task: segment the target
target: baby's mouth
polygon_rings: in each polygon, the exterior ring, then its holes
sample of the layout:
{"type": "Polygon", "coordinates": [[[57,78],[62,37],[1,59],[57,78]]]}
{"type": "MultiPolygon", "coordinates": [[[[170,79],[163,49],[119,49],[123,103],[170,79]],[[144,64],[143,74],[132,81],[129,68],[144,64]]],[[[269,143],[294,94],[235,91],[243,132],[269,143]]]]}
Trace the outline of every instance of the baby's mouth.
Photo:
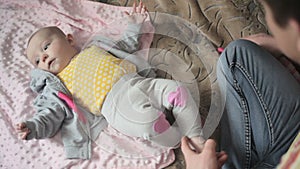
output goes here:
{"type": "Polygon", "coordinates": [[[51,68],[53,63],[54,63],[55,59],[55,58],[51,60],[48,62],[48,69],[50,69],[51,68]]]}

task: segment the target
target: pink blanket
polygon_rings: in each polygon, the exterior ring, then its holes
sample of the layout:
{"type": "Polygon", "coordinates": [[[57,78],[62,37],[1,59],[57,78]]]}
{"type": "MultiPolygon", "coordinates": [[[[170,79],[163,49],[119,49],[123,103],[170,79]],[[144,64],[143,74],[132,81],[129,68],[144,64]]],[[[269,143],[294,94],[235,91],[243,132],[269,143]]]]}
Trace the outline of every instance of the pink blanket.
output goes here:
{"type": "MultiPolygon", "coordinates": [[[[0,23],[1,27],[0,34],[0,98],[0,168],[37,168],[39,169],[47,167],[58,169],[59,168],[136,168],[161,168],[166,166],[174,161],[174,154],[172,150],[168,148],[158,146],[146,141],[140,139],[127,137],[109,127],[105,131],[101,133],[98,139],[93,145],[93,154],[91,160],[65,159],[63,148],[59,133],[53,138],[41,140],[37,140],[23,141],[19,139],[14,129],[14,124],[26,119],[34,114],[34,110],[31,105],[35,95],[29,88],[29,73],[32,67],[26,58],[24,53],[28,37],[36,30],[40,27],[54,25],[58,26],[67,33],[72,33],[77,41],[80,48],[88,37],[110,23],[114,20],[123,18],[123,11],[130,9],[123,7],[112,6],[96,2],[77,0],[26,0],[20,1],[4,0],[0,0],[0,23]]],[[[143,40],[144,47],[149,47],[151,40],[151,36],[143,40]]]]}

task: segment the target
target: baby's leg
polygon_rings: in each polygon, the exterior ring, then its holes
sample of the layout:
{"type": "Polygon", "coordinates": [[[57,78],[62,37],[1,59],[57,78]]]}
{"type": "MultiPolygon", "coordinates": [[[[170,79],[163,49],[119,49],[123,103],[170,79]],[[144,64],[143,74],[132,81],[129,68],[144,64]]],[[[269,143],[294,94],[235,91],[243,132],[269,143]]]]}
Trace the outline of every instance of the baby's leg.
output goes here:
{"type": "MultiPolygon", "coordinates": [[[[158,135],[156,138],[164,134],[164,138],[168,143],[172,140],[177,139],[180,143],[180,137],[185,136],[191,138],[191,143],[195,150],[200,152],[204,143],[201,121],[199,112],[199,108],[193,98],[190,92],[184,85],[179,82],[173,80],[163,79],[146,79],[138,85],[144,87],[148,85],[149,87],[143,89],[144,93],[147,93],[152,106],[160,109],[163,111],[167,109],[168,111],[172,112],[174,122],[170,127],[177,131],[178,135],[174,136],[174,133],[168,131],[167,127],[163,128],[167,130],[156,130],[158,135]]],[[[162,126],[169,126],[167,125],[162,125],[162,122],[166,120],[164,116],[154,123],[157,129],[162,126]],[[161,124],[157,126],[156,124],[161,124]]],[[[151,113],[157,114],[157,112],[153,112],[151,113]]]]}
{"type": "MultiPolygon", "coordinates": [[[[173,80],[144,78],[140,77],[135,77],[124,82],[120,80],[119,82],[115,84],[109,95],[107,97],[102,109],[103,114],[111,126],[125,134],[131,136],[145,138],[164,146],[174,147],[179,143],[182,136],[187,136],[192,139],[195,149],[201,150],[203,140],[200,140],[200,136],[202,136],[202,128],[199,110],[189,91],[181,84],[173,80]],[[164,113],[166,109],[173,113],[174,123],[169,123],[166,118],[164,113]]],[[[124,77],[123,80],[127,80],[124,77]]]]}
{"type": "Polygon", "coordinates": [[[195,150],[196,152],[200,152],[202,151],[205,140],[203,137],[202,127],[201,122],[201,120],[198,107],[187,88],[181,85],[175,87],[173,92],[171,92],[168,96],[168,100],[174,116],[176,124],[179,126],[179,129],[182,134],[190,138],[190,143],[191,148],[195,150]]]}
{"type": "Polygon", "coordinates": [[[198,136],[190,138],[190,144],[192,145],[190,145],[192,149],[193,149],[197,152],[199,153],[202,152],[204,146],[205,140],[205,139],[200,136],[198,136]]]}

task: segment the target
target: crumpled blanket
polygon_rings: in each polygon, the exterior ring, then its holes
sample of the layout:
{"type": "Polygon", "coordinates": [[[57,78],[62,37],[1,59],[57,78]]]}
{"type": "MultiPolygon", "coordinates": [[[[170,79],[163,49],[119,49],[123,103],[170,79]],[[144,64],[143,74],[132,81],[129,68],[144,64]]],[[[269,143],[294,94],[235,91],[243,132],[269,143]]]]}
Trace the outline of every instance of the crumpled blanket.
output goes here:
{"type": "MultiPolygon", "coordinates": [[[[264,17],[264,11],[262,6],[258,0],[175,0],[153,0],[149,1],[143,1],[150,12],[162,12],[179,16],[198,27],[199,30],[214,44],[219,47],[225,47],[233,40],[253,34],[260,33],[267,33],[268,29],[264,17]]],[[[106,0],[107,3],[123,6],[130,6],[135,0],[106,0]]]]}
{"type": "MultiPolygon", "coordinates": [[[[92,159],[88,160],[72,159],[65,159],[59,132],[55,137],[49,139],[24,141],[19,139],[14,129],[14,124],[21,122],[34,114],[34,110],[32,104],[35,94],[29,89],[29,73],[32,67],[25,56],[25,50],[29,36],[40,27],[54,25],[58,26],[67,33],[72,33],[80,48],[91,35],[110,23],[115,19],[119,19],[123,17],[123,11],[129,10],[129,8],[108,5],[96,2],[80,0],[25,0],[21,1],[15,0],[0,0],[0,67],[0,126],[1,130],[0,135],[0,168],[43,168],[47,167],[52,168],[136,168],[149,168],[153,169],[165,167],[174,161],[174,154],[171,149],[155,145],[147,141],[136,138],[131,138],[124,135],[109,127],[102,132],[97,140],[93,145],[93,152],[92,159]]],[[[149,47],[152,39],[148,37],[143,42],[144,48],[149,47]]]]}

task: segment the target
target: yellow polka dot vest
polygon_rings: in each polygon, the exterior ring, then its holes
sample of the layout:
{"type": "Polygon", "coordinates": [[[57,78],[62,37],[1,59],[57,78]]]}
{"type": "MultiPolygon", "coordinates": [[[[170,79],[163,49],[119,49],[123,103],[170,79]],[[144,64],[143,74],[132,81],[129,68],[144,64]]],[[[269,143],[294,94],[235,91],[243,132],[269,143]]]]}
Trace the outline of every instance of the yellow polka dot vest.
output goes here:
{"type": "Polygon", "coordinates": [[[104,50],[95,46],[91,46],[78,54],[63,71],[58,74],[58,76],[76,99],[76,102],[80,104],[86,108],[91,112],[96,115],[101,115],[101,108],[105,98],[107,94],[115,83],[124,75],[130,73],[136,72],[136,68],[134,64],[133,64],[128,61],[120,59],[115,57],[111,54],[104,50]]]}

